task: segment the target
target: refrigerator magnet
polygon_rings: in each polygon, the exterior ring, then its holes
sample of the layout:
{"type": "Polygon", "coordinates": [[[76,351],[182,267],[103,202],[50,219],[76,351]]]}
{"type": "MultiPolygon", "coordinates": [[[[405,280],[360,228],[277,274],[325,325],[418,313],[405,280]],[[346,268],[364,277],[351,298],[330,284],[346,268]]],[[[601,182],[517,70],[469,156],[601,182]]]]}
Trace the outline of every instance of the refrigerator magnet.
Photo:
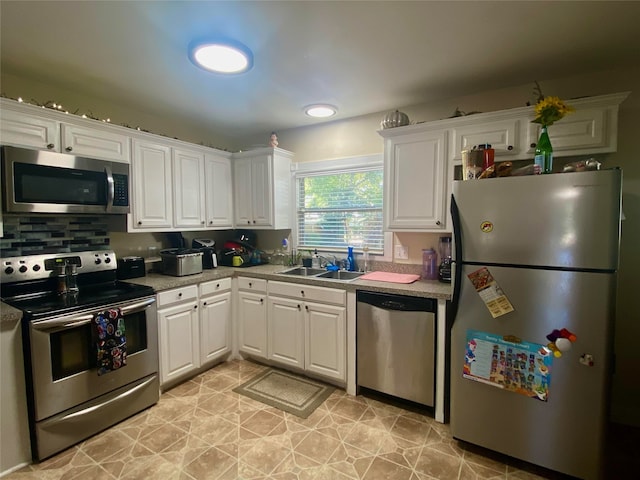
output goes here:
{"type": "Polygon", "coordinates": [[[467,275],[480,297],[483,301],[494,319],[515,310],[500,287],[492,275],[485,266],[467,275]]]}

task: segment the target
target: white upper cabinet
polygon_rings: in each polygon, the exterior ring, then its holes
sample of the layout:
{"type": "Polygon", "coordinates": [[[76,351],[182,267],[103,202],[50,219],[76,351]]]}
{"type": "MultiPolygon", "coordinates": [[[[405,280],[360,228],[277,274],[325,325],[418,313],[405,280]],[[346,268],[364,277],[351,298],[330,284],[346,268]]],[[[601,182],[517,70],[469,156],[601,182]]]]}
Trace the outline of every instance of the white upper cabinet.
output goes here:
{"type": "Polygon", "coordinates": [[[173,148],[173,157],[174,219],[174,228],[203,228],[205,224],[205,193],[204,170],[204,153],[197,151],[193,151],[182,148],[173,148]]]}
{"type": "MultiPolygon", "coordinates": [[[[533,106],[472,115],[383,130],[378,132],[384,139],[384,186],[385,190],[384,225],[385,230],[403,232],[435,232],[451,229],[449,209],[451,186],[455,166],[461,164],[461,151],[482,144],[490,143],[495,150],[495,161],[518,160],[533,160],[535,147],[540,133],[540,125],[531,123],[535,115],[533,106]]],[[[619,104],[628,96],[628,92],[584,98],[568,101],[576,110],[548,128],[555,157],[599,154],[615,152],[617,148],[617,120],[619,104]]]]}
{"type": "Polygon", "coordinates": [[[276,148],[263,148],[256,150],[234,154],[234,191],[235,225],[238,229],[243,227],[259,229],[280,229],[291,228],[290,212],[291,198],[291,172],[290,172],[292,153],[276,148]]]}
{"type": "Polygon", "coordinates": [[[173,211],[172,202],[172,169],[171,150],[169,146],[154,143],[143,140],[133,139],[132,144],[133,155],[131,172],[132,176],[132,197],[131,212],[129,216],[129,231],[144,230],[168,230],[172,228],[173,211]]]}
{"type": "Polygon", "coordinates": [[[28,105],[21,104],[2,98],[2,115],[0,121],[0,134],[2,144],[67,153],[80,156],[129,163],[131,158],[130,143],[130,137],[115,131],[113,126],[101,124],[97,122],[80,119],[57,112],[28,105]]]}
{"type": "Polygon", "coordinates": [[[232,177],[230,160],[221,156],[207,153],[204,159],[205,201],[206,223],[206,228],[233,228],[232,177]]]}
{"type": "Polygon", "coordinates": [[[447,216],[445,211],[446,175],[446,133],[443,129],[433,131],[413,128],[410,133],[396,129],[383,130],[381,133],[385,138],[384,179],[384,229],[394,231],[440,231],[447,228],[447,216]]]}

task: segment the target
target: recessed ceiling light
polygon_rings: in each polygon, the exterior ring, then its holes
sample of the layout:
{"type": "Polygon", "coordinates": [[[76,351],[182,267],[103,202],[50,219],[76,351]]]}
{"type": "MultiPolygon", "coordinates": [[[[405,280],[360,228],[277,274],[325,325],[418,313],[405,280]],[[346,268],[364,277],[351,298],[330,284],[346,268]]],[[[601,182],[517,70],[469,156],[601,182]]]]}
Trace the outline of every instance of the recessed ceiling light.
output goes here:
{"type": "Polygon", "coordinates": [[[313,104],[315,105],[310,105],[304,108],[304,111],[306,115],[316,118],[324,118],[334,116],[337,112],[337,107],[327,104],[313,104]]]}
{"type": "Polygon", "coordinates": [[[253,56],[249,48],[238,42],[229,40],[222,41],[205,41],[194,43],[190,46],[189,56],[192,62],[201,68],[215,73],[230,74],[236,74],[245,72],[251,69],[253,65],[253,56]]]}

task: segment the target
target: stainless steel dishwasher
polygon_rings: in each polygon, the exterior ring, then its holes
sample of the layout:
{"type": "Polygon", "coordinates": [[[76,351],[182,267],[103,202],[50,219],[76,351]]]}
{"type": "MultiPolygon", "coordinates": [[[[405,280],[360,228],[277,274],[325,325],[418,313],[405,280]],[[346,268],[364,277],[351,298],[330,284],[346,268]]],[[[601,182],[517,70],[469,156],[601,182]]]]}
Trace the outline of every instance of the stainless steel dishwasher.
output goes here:
{"type": "Polygon", "coordinates": [[[431,299],[363,291],[357,291],[357,385],[397,397],[429,406],[434,406],[435,376],[435,322],[436,302],[431,299]]]}

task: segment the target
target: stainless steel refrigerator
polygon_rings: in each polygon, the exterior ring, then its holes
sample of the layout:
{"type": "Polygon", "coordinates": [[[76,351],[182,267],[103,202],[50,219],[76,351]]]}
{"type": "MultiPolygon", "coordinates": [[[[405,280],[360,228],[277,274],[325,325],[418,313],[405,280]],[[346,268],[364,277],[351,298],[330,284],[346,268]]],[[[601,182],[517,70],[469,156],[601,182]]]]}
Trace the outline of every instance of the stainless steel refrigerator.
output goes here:
{"type": "Polygon", "coordinates": [[[455,269],[451,335],[451,429],[454,437],[553,470],[585,479],[601,478],[613,361],[613,336],[621,215],[621,169],[501,178],[454,182],[451,211],[454,227],[455,269]]]}

